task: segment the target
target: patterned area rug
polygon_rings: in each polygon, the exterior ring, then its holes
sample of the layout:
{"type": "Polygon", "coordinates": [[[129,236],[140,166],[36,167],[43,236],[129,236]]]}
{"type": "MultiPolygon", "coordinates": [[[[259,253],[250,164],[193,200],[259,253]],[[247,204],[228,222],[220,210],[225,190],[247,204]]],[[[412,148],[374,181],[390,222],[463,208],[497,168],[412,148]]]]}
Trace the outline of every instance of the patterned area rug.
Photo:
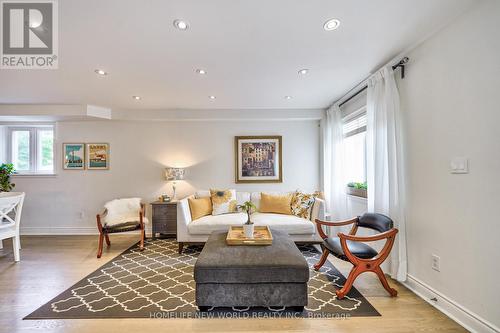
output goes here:
{"type": "Polygon", "coordinates": [[[214,308],[207,312],[198,312],[195,303],[195,283],[193,279],[193,266],[202,247],[189,247],[181,254],[177,253],[177,243],[173,240],[146,240],[146,249],[141,252],[136,244],[23,319],[72,319],[95,318],[189,318],[272,317],[305,317],[340,318],[354,316],[381,316],[370,303],[354,288],[343,300],[336,299],[335,290],[343,285],[345,278],[331,263],[327,262],[318,273],[311,268],[319,260],[320,254],[313,246],[299,246],[310,267],[309,296],[308,305],[303,313],[296,313],[286,309],[264,308],[214,308]]]}

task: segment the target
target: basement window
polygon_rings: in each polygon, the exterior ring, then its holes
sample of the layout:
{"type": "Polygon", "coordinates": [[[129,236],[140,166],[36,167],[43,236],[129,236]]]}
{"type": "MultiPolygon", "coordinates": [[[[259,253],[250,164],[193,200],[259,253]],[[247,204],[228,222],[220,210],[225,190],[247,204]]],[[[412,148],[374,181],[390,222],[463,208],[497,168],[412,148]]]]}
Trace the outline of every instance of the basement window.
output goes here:
{"type": "Polygon", "coordinates": [[[54,126],[45,124],[44,125],[20,126],[7,126],[6,129],[7,134],[6,161],[13,164],[15,169],[15,173],[21,175],[49,175],[54,174],[54,126]]]}

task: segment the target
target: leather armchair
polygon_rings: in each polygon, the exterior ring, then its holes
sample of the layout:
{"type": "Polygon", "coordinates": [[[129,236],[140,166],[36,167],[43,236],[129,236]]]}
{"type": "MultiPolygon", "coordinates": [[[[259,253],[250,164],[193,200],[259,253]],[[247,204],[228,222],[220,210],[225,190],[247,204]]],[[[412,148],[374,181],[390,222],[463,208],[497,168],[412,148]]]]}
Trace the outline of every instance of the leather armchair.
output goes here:
{"type": "Polygon", "coordinates": [[[384,274],[380,266],[387,258],[393,246],[398,229],[393,227],[393,221],[388,217],[384,215],[375,213],[367,213],[363,215],[349,220],[333,222],[319,220],[315,220],[317,227],[318,233],[323,240],[321,246],[323,250],[322,256],[319,262],[314,266],[315,270],[319,270],[325,262],[330,253],[340,259],[352,263],[353,267],[344,285],[341,289],[336,291],[337,296],[340,300],[349,292],[356,278],[362,273],[370,271],[376,273],[384,287],[392,297],[397,296],[397,291],[390,287],[384,274]],[[339,232],[336,237],[329,237],[323,232],[322,225],[336,227],[340,226],[353,225],[348,235],[339,232]],[[355,236],[359,227],[371,229],[380,232],[373,236],[355,236]],[[382,240],[386,240],[384,247],[378,252],[370,246],[364,243],[382,240]]]}

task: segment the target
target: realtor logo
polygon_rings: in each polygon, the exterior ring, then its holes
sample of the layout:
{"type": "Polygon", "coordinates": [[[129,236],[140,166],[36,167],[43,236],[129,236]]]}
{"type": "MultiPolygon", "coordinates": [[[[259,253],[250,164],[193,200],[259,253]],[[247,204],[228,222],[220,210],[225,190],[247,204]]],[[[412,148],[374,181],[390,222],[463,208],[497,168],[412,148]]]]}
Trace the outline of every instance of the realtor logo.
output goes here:
{"type": "Polygon", "coordinates": [[[1,35],[1,56],[0,68],[5,69],[57,69],[58,65],[58,53],[57,1],[53,0],[25,1],[0,1],[1,35]]]}

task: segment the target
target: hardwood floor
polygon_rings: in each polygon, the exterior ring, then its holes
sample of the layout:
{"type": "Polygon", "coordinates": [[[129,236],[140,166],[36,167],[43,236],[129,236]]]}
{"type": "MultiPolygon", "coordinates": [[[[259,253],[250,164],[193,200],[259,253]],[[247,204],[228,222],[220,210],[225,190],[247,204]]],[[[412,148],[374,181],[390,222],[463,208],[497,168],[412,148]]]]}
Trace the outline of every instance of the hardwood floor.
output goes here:
{"type": "MultiPolygon", "coordinates": [[[[391,280],[389,284],[398,290],[398,298],[389,298],[374,274],[365,274],[356,280],[355,286],[383,316],[377,317],[338,319],[134,319],[22,320],[22,318],[113,258],[138,240],[138,235],[113,235],[111,239],[112,245],[108,251],[105,247],[101,260],[96,258],[98,236],[22,236],[21,262],[14,263],[11,240],[4,240],[4,248],[0,252],[0,332],[155,332],[160,330],[175,332],[260,332],[264,331],[281,332],[399,332],[465,332],[467,331],[419,298],[403,286],[391,280]]],[[[349,272],[350,265],[335,259],[330,259],[345,276],[349,272]]]]}

